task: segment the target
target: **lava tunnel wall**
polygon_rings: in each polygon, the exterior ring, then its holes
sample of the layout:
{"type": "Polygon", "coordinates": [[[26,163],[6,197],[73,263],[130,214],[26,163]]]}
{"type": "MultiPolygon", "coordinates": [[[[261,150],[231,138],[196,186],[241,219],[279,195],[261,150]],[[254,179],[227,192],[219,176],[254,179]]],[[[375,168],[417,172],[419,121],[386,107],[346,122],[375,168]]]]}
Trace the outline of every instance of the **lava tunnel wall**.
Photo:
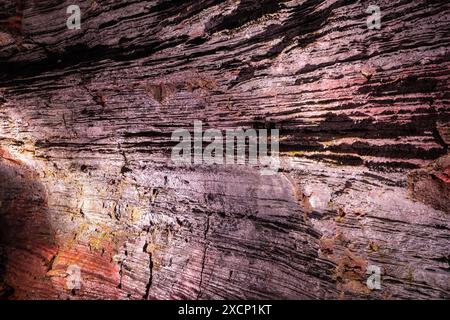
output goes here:
{"type": "Polygon", "coordinates": [[[4,0],[0,2],[0,299],[450,299],[450,226],[449,90],[450,7],[448,1],[392,0],[355,1],[333,0],[183,0],[124,1],[4,0]],[[278,168],[273,174],[262,174],[262,166],[234,163],[175,163],[173,133],[183,129],[191,133],[200,121],[204,130],[214,129],[217,134],[231,128],[279,131],[278,168]],[[366,283],[372,271],[378,269],[379,287],[366,283]],[[76,12],[66,9],[75,3],[82,17],[77,28],[76,12]]]}

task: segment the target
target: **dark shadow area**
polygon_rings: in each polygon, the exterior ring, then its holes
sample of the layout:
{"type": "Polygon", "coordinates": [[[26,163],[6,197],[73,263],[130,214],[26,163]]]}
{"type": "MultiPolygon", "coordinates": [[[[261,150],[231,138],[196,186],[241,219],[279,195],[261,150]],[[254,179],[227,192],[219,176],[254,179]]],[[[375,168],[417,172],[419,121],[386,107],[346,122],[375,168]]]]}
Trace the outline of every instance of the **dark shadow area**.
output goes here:
{"type": "Polygon", "coordinates": [[[51,288],[51,281],[45,274],[45,267],[48,262],[45,253],[50,248],[55,247],[54,234],[47,218],[47,195],[43,185],[32,171],[18,161],[3,158],[4,153],[0,152],[0,159],[0,299],[40,298],[42,294],[33,289],[40,287],[39,283],[46,282],[47,288],[51,288]]]}

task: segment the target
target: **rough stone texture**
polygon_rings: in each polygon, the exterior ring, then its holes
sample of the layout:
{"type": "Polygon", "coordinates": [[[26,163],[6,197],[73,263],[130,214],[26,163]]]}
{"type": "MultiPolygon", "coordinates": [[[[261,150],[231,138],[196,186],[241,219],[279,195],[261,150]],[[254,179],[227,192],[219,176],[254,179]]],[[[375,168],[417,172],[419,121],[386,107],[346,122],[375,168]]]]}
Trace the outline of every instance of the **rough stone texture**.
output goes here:
{"type": "Polygon", "coordinates": [[[426,203],[440,210],[447,211],[449,210],[450,196],[450,155],[448,155],[440,158],[431,164],[426,168],[417,170],[411,173],[408,181],[412,197],[418,200],[426,203]]]}
{"type": "Polygon", "coordinates": [[[66,30],[66,8],[72,1],[6,1],[0,3],[0,294],[3,298],[138,299],[286,298],[299,299],[362,299],[450,298],[450,239],[448,166],[429,164],[448,153],[450,7],[447,1],[311,1],[229,0],[81,1],[82,30],[66,30]],[[246,166],[176,166],[170,159],[172,130],[192,127],[194,120],[202,120],[205,128],[280,128],[282,170],[275,176],[260,176],[258,168],[246,166]],[[370,3],[382,8],[382,29],[367,30],[365,11],[370,3]],[[382,267],[382,290],[369,290],[365,284],[368,264],[382,267]],[[83,270],[81,290],[67,290],[67,267],[76,264],[83,270]]]}

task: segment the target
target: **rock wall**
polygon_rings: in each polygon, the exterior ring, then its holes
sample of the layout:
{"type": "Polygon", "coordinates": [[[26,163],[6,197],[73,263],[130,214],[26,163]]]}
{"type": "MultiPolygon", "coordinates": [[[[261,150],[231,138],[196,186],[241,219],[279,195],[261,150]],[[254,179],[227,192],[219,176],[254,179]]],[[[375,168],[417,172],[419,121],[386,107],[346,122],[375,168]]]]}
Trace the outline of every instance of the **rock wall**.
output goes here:
{"type": "Polygon", "coordinates": [[[449,175],[448,151],[450,7],[447,1],[239,0],[78,1],[82,13],[81,30],[68,30],[66,9],[73,1],[5,1],[0,4],[0,297],[14,299],[340,299],[450,299],[449,175]],[[257,167],[234,165],[176,165],[171,159],[171,133],[177,129],[192,129],[195,120],[202,121],[204,128],[280,129],[281,170],[275,175],[263,177],[257,167]],[[368,30],[366,22],[368,5],[381,7],[381,29],[368,30]],[[381,268],[381,290],[370,290],[366,284],[369,265],[381,268]],[[81,287],[68,287],[71,265],[81,268],[81,287]]]}

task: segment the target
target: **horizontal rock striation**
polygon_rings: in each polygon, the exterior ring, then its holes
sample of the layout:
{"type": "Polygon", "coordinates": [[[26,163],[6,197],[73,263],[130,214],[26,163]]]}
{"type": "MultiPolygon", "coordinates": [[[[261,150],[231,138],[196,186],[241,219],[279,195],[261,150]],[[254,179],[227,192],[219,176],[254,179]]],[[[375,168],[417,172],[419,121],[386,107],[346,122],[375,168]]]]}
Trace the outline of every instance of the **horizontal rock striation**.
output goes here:
{"type": "Polygon", "coordinates": [[[450,61],[448,57],[450,7],[446,1],[395,1],[289,0],[81,1],[81,30],[68,30],[66,9],[72,1],[6,1],[0,7],[0,297],[14,299],[339,299],[450,299],[448,164],[442,164],[448,157],[449,90],[450,61]],[[177,165],[170,160],[173,130],[192,129],[195,120],[203,122],[203,128],[280,129],[281,170],[274,176],[261,176],[258,167],[231,165],[177,165]],[[368,30],[366,9],[371,3],[381,7],[381,30],[368,30]],[[381,267],[381,290],[371,290],[366,285],[368,266],[381,267]],[[69,288],[70,265],[81,269],[81,287],[69,288]]]}

